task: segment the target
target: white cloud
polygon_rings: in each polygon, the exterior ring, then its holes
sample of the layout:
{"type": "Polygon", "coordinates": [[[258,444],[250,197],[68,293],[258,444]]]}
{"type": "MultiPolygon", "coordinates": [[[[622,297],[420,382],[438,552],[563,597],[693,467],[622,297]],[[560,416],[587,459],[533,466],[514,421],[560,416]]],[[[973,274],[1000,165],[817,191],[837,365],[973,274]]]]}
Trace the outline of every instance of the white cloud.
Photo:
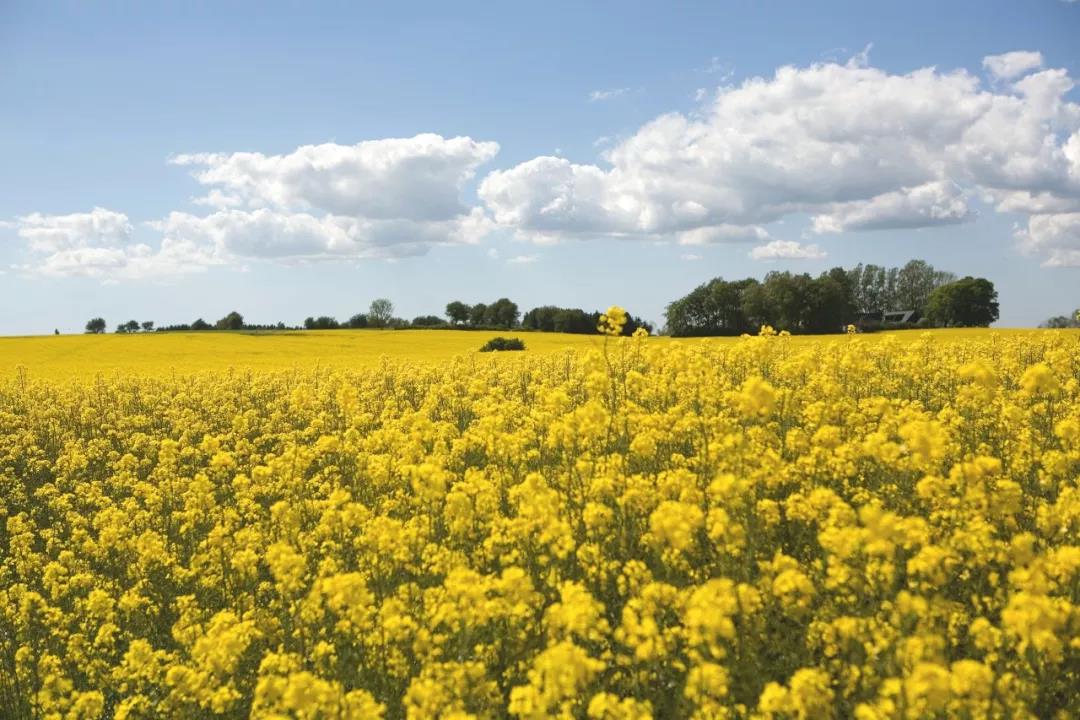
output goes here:
{"type": "Polygon", "coordinates": [[[753,248],[748,255],[753,259],[758,260],[801,259],[823,259],[827,254],[816,244],[804,245],[796,241],[774,240],[767,244],[753,248]]]}
{"type": "Polygon", "coordinates": [[[610,100],[623,96],[630,92],[631,88],[626,87],[618,88],[594,90],[589,93],[588,98],[590,102],[596,102],[610,100]]]}
{"type": "Polygon", "coordinates": [[[25,240],[32,251],[44,253],[55,253],[69,250],[123,246],[130,241],[133,229],[127,215],[95,206],[90,212],[61,215],[49,215],[35,213],[17,218],[15,225],[18,236],[25,240]]]}
{"type": "Polygon", "coordinates": [[[932,182],[920,186],[884,193],[868,200],[837,204],[828,213],[815,216],[813,220],[814,232],[841,232],[851,230],[861,230],[915,228],[959,223],[972,219],[972,213],[961,190],[955,184],[943,182],[932,182]]]}
{"type": "Polygon", "coordinates": [[[1041,53],[1032,51],[1014,51],[1003,54],[988,56],[983,59],[983,65],[994,78],[1001,80],[1009,80],[1043,66],[1043,58],[1041,53]]]}
{"type": "Polygon", "coordinates": [[[724,243],[755,242],[763,242],[770,239],[768,232],[760,226],[751,226],[722,224],[713,226],[707,226],[679,232],[676,235],[678,243],[682,245],[702,245],[724,243]]]}
{"type": "MultiPolygon", "coordinates": [[[[667,113],[651,121],[604,152],[604,164],[575,163],[565,158],[539,157],[486,175],[478,193],[496,222],[525,238],[553,242],[573,237],[673,238],[692,243],[711,236],[763,233],[761,226],[793,214],[813,215],[818,232],[923,227],[971,220],[967,197],[987,196],[1014,211],[1070,207],[1080,198],[1080,105],[1066,99],[1074,83],[1062,69],[1032,72],[1010,83],[987,86],[974,73],[925,68],[898,75],[871,66],[865,51],[845,62],[781,68],[770,78],[750,78],[737,87],[722,87],[694,114],[667,113]],[[1034,207],[1020,207],[1029,196],[1034,207]]],[[[998,58],[987,63],[1008,74],[1023,64],[998,58]]]]}
{"type": "Polygon", "coordinates": [[[687,253],[680,255],[680,259],[684,261],[693,262],[700,261],[704,259],[702,255],[687,253]]]}
{"type": "Polygon", "coordinates": [[[508,258],[506,262],[510,264],[531,264],[536,262],[539,260],[539,256],[535,254],[528,255],[519,255],[508,258]]]}
{"type": "Polygon", "coordinates": [[[331,143],[302,146],[285,155],[270,155],[254,152],[180,154],[171,158],[170,163],[197,168],[192,173],[197,182],[212,189],[202,202],[220,207],[238,206],[311,212],[322,211],[332,214],[375,219],[447,220],[467,212],[460,199],[461,190],[479,166],[493,158],[500,148],[496,142],[479,142],[467,137],[444,138],[434,134],[422,134],[414,137],[373,140],[351,145],[331,143]]]}
{"type": "Polygon", "coordinates": [[[18,235],[26,241],[32,262],[17,267],[22,272],[52,276],[75,276],[130,279],[153,277],[166,277],[201,270],[220,261],[204,248],[188,242],[165,239],[156,249],[142,243],[132,243],[133,227],[126,214],[96,207],[89,212],[64,215],[47,215],[36,213],[21,217],[14,223],[18,235]]]}
{"type": "Polygon", "coordinates": [[[478,167],[499,151],[496,143],[426,134],[411,138],[368,141],[349,146],[332,143],[304,146],[282,156],[257,153],[208,153],[174,156],[169,162],[194,168],[193,175],[208,193],[194,202],[217,209],[206,216],[177,211],[147,225],[160,235],[159,246],[129,245],[133,229],[126,215],[96,207],[92,212],[61,216],[29,215],[18,219],[18,231],[37,263],[27,267],[47,274],[116,277],[142,277],[189,272],[220,264],[243,265],[245,260],[260,259],[287,262],[328,259],[391,258],[423,254],[434,245],[479,242],[495,225],[482,209],[467,207],[461,200],[462,189],[478,167]]]}
{"type": "Polygon", "coordinates": [[[166,239],[208,249],[212,256],[225,260],[252,259],[301,260],[401,257],[424,254],[431,246],[441,244],[469,244],[477,242],[487,233],[490,223],[477,208],[467,215],[437,222],[402,219],[373,219],[331,215],[317,216],[306,213],[287,213],[263,208],[254,211],[224,210],[203,217],[175,211],[154,226],[166,239]]]}
{"type": "Polygon", "coordinates": [[[1060,267],[1064,266],[1080,267],[1080,212],[1034,215],[1029,218],[1026,228],[1017,229],[1016,237],[1020,249],[1029,254],[1038,254],[1046,256],[1043,265],[1060,267]]]}

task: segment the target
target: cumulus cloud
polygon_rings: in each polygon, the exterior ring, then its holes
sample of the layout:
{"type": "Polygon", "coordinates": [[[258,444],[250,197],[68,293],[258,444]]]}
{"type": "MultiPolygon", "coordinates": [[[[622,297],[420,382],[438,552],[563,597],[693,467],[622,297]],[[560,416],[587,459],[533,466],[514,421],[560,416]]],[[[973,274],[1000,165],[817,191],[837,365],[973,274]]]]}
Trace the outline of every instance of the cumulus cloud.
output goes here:
{"type": "Polygon", "coordinates": [[[331,143],[302,146],[288,154],[270,155],[254,152],[180,154],[172,157],[170,163],[194,168],[192,175],[200,184],[214,189],[202,201],[219,207],[242,206],[251,208],[272,207],[285,210],[323,211],[331,214],[376,219],[447,220],[467,212],[460,199],[461,188],[474,174],[478,166],[492,159],[500,149],[497,143],[476,141],[468,137],[445,138],[435,134],[422,134],[414,137],[373,140],[351,145],[331,143]]]}
{"type": "Polygon", "coordinates": [[[25,215],[5,224],[15,228],[16,234],[26,241],[32,262],[21,264],[16,268],[26,273],[56,276],[98,277],[108,280],[166,277],[202,270],[220,261],[206,252],[205,248],[181,242],[165,241],[155,248],[143,243],[133,243],[134,230],[131,220],[123,213],[96,206],[88,213],[72,213],[68,215],[45,215],[41,213],[25,215]]]}
{"type": "MultiPolygon", "coordinates": [[[[1019,247],[1052,265],[1076,264],[1075,216],[1080,213],[1080,105],[1069,98],[1075,84],[1064,69],[1045,68],[1041,53],[1023,51],[985,57],[985,75],[927,67],[898,75],[871,66],[868,49],[847,61],[780,67],[773,75],[708,89],[692,113],[662,114],[627,136],[611,140],[596,163],[545,155],[487,173],[476,188],[481,208],[462,199],[478,170],[498,153],[498,143],[429,134],[342,144],[305,145],[281,155],[246,152],[180,154],[169,162],[187,168],[203,191],[194,203],[209,208],[198,213],[175,212],[151,225],[158,238],[154,246],[134,243],[132,224],[124,214],[100,208],[69,215],[25,215],[12,223],[43,271],[55,274],[129,275],[179,272],[258,259],[282,262],[417,255],[438,244],[472,243],[499,229],[539,244],[569,239],[614,238],[695,245],[749,242],[757,259],[822,257],[821,247],[773,239],[766,227],[790,215],[809,216],[814,233],[929,227],[973,220],[972,199],[979,198],[1001,211],[1027,215],[1015,238],[1019,247]]],[[[616,97],[626,88],[594,91],[596,101],[616,97]]]]}
{"type": "Polygon", "coordinates": [[[814,232],[841,232],[851,230],[863,230],[916,228],[960,223],[973,218],[961,188],[952,183],[932,182],[912,188],[905,188],[876,196],[868,200],[837,204],[827,213],[814,216],[812,221],[814,232]]]}
{"type": "Polygon", "coordinates": [[[33,262],[17,266],[23,272],[52,276],[75,276],[125,279],[171,276],[201,270],[219,261],[208,254],[205,249],[187,243],[164,240],[157,249],[143,243],[133,243],[134,228],[126,214],[95,206],[90,212],[59,215],[35,213],[18,218],[11,224],[19,237],[25,240],[33,262]]]}
{"type": "Polygon", "coordinates": [[[42,253],[56,253],[71,250],[113,248],[127,244],[131,238],[133,229],[127,215],[96,206],[90,212],[61,215],[50,215],[35,213],[19,217],[15,223],[18,236],[27,241],[30,250],[42,253]]]}
{"type": "Polygon", "coordinates": [[[1080,267],[1080,212],[1032,215],[1029,219],[1026,227],[1018,229],[1016,235],[1020,248],[1027,253],[1045,256],[1044,265],[1056,267],[1080,267]]]}
{"type": "Polygon", "coordinates": [[[516,264],[520,265],[536,263],[539,259],[539,256],[535,254],[529,254],[527,255],[517,255],[509,258],[505,261],[510,264],[516,264]]]}
{"type": "Polygon", "coordinates": [[[996,78],[1010,81],[989,86],[968,70],[944,71],[930,67],[898,75],[871,66],[865,53],[847,62],[780,68],[769,78],[751,78],[734,87],[721,87],[694,114],[668,113],[651,121],[604,152],[602,164],[576,163],[566,158],[538,157],[486,175],[478,194],[496,222],[524,237],[545,242],[597,236],[676,240],[693,244],[709,237],[726,238],[764,233],[762,226],[791,214],[810,214],[817,232],[925,227],[972,220],[968,197],[987,197],[1005,210],[1033,213],[1071,207],[1080,197],[1080,106],[1066,98],[1074,84],[1063,69],[1038,70],[1042,60],[1020,53],[986,59],[996,78]]]}
{"type": "Polygon", "coordinates": [[[796,241],[774,240],[766,244],[753,248],[748,255],[753,259],[767,261],[783,259],[823,259],[827,254],[816,244],[802,244],[796,241]]]}
{"type": "Polygon", "coordinates": [[[205,215],[177,211],[145,225],[158,234],[158,245],[131,244],[133,229],[126,215],[97,207],[89,213],[54,216],[35,214],[17,218],[17,229],[36,263],[27,267],[46,274],[118,277],[143,277],[195,271],[214,265],[240,265],[251,258],[287,262],[333,259],[392,258],[424,254],[434,245],[479,242],[495,225],[482,209],[461,202],[462,189],[481,165],[498,153],[497,143],[427,134],[409,138],[376,140],[350,145],[332,143],[304,146],[282,156],[247,152],[182,154],[171,157],[170,163],[191,168],[194,179],[207,189],[194,203],[214,209],[205,215]]]}
{"type": "Polygon", "coordinates": [[[988,56],[983,59],[983,65],[994,78],[1001,80],[1008,80],[1043,66],[1043,58],[1041,53],[1033,51],[1014,51],[1003,54],[988,56]]]}
{"type": "Polygon", "coordinates": [[[290,213],[262,208],[257,210],[222,210],[207,216],[176,212],[152,225],[168,241],[206,248],[212,257],[232,261],[238,259],[313,260],[360,258],[391,258],[425,254],[432,245],[450,243],[475,243],[486,234],[489,223],[478,208],[467,215],[438,222],[430,222],[402,219],[376,219],[331,215],[316,216],[308,213],[290,213]]]}

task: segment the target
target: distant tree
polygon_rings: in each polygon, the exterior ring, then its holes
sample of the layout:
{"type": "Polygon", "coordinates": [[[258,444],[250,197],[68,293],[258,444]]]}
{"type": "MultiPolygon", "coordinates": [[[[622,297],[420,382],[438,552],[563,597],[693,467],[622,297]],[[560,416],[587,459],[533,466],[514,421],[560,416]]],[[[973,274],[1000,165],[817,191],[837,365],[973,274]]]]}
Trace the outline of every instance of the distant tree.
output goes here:
{"type": "Polygon", "coordinates": [[[452,301],[446,305],[445,312],[452,324],[458,325],[468,323],[470,316],[470,307],[464,303],[459,301],[452,301]]]}
{"type": "Polygon", "coordinates": [[[98,317],[90,320],[86,323],[85,332],[89,334],[100,334],[105,332],[106,328],[106,321],[102,318],[98,317]]]}
{"type": "Polygon", "coordinates": [[[1050,318],[1041,324],[1041,327],[1049,329],[1066,329],[1074,327],[1073,320],[1072,318],[1065,316],[1055,316],[1050,318]]]}
{"type": "Polygon", "coordinates": [[[368,316],[362,313],[358,313],[350,317],[346,324],[349,328],[358,329],[368,327],[368,316]]]}
{"type": "Polygon", "coordinates": [[[145,321],[141,323],[142,332],[152,332],[154,328],[154,321],[145,321]]]}
{"type": "Polygon", "coordinates": [[[232,311],[223,318],[219,319],[215,325],[216,329],[223,330],[241,330],[244,326],[244,320],[242,315],[236,311],[232,311]]]}
{"type": "Polygon", "coordinates": [[[563,310],[554,306],[540,306],[532,309],[526,312],[522,317],[521,323],[523,328],[534,330],[549,332],[554,331],[554,321],[556,314],[563,310]]]}
{"type": "Polygon", "coordinates": [[[191,324],[190,329],[193,331],[203,331],[211,329],[211,325],[205,321],[201,318],[198,318],[191,324]]]}
{"type": "Polygon", "coordinates": [[[135,333],[139,331],[140,325],[138,321],[134,320],[130,320],[117,326],[116,332],[120,334],[135,333]]]}
{"type": "Polygon", "coordinates": [[[432,315],[428,315],[424,316],[419,316],[413,319],[410,325],[417,327],[437,327],[446,325],[446,322],[440,317],[432,315]]]}
{"type": "Polygon", "coordinates": [[[521,351],[525,350],[525,346],[524,342],[517,338],[495,337],[486,342],[480,349],[480,352],[505,351],[521,351]]]}
{"type": "Polygon", "coordinates": [[[492,326],[504,328],[510,328],[515,327],[518,323],[519,312],[517,304],[506,298],[500,298],[486,308],[485,315],[486,324],[492,326]]]}
{"type": "Polygon", "coordinates": [[[55,328],[54,331],[54,335],[60,335],[58,328],[55,328]]]}
{"type": "Polygon", "coordinates": [[[1066,316],[1062,315],[1049,318],[1048,320],[1041,324],[1041,327],[1051,329],[1061,329],[1080,328],[1080,309],[1078,309],[1070,316],[1066,316]]]}
{"type": "Polygon", "coordinates": [[[894,306],[886,309],[893,310],[914,310],[921,315],[925,313],[927,303],[932,292],[937,288],[955,281],[956,277],[951,273],[938,271],[930,264],[922,260],[915,259],[910,261],[897,271],[894,301],[894,306]]]}
{"type": "Polygon", "coordinates": [[[485,325],[487,318],[487,305],[483,303],[478,303],[471,306],[469,312],[469,324],[472,326],[477,327],[485,325]]]}
{"type": "Polygon", "coordinates": [[[309,317],[304,320],[304,328],[310,330],[320,330],[337,329],[341,326],[335,318],[328,316],[320,316],[316,318],[309,317]]]}
{"type": "Polygon", "coordinates": [[[939,287],[932,291],[927,302],[925,315],[932,322],[939,326],[950,327],[976,327],[987,326],[999,318],[999,305],[997,301],[997,293],[992,282],[986,279],[968,276],[961,279],[939,287]]]}
{"type": "Polygon", "coordinates": [[[369,307],[368,318],[369,326],[377,328],[384,328],[388,326],[393,316],[393,304],[389,299],[383,298],[374,299],[369,307]]]}
{"type": "Polygon", "coordinates": [[[846,271],[841,268],[836,267],[818,277],[810,286],[808,292],[808,305],[803,321],[803,328],[805,332],[818,333],[839,332],[841,328],[856,320],[857,310],[853,287],[846,271]]]}

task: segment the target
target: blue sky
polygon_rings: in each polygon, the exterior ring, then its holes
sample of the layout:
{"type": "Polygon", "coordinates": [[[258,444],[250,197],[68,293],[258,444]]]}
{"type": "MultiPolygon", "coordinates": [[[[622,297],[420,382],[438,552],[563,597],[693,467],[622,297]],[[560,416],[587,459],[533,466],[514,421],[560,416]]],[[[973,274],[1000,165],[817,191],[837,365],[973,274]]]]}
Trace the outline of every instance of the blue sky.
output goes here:
{"type": "Polygon", "coordinates": [[[7,1],[0,10],[0,334],[78,332],[90,316],[175,323],[240,311],[252,322],[299,322],[309,314],[347,317],[384,295],[404,317],[441,312],[448,300],[485,301],[508,295],[524,309],[544,303],[600,308],[615,302],[657,321],[666,303],[712,277],[759,276],[774,268],[811,272],[863,262],[894,265],[921,256],[940,268],[992,278],[1000,292],[1003,326],[1031,325],[1080,305],[1080,93],[1071,86],[1080,73],[1080,3],[1048,0],[957,2],[497,3],[36,3],[7,1]]]}

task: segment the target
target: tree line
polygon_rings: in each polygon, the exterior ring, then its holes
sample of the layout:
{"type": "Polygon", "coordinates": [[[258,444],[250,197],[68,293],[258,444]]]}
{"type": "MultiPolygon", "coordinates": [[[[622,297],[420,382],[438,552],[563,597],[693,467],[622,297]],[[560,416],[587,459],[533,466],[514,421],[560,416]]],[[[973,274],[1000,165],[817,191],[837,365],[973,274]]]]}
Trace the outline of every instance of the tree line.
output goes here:
{"type": "MultiPolygon", "coordinates": [[[[395,316],[393,302],[383,297],[372,301],[367,312],[355,314],[342,322],[328,315],[307,317],[301,326],[289,326],[281,322],[271,325],[254,325],[246,323],[242,315],[234,310],[213,324],[200,318],[191,323],[156,327],[153,321],[138,322],[134,320],[121,323],[115,328],[117,333],[157,332],[290,330],[316,330],[382,328],[395,329],[420,328],[434,328],[472,330],[519,329],[537,331],[596,334],[601,313],[597,311],[588,312],[582,309],[545,306],[535,308],[522,315],[517,304],[505,297],[489,303],[468,304],[455,300],[445,306],[445,317],[425,315],[415,317],[411,321],[395,316]]],[[[653,332],[652,324],[629,314],[624,333],[628,335],[641,326],[653,332]]],[[[87,333],[98,334],[106,332],[108,323],[101,317],[88,321],[85,327],[87,333]]]]}
{"type": "Polygon", "coordinates": [[[1052,329],[1065,329],[1080,328],[1080,307],[1069,316],[1062,315],[1051,317],[1041,324],[1040,327],[1052,329]]]}
{"type": "Polygon", "coordinates": [[[940,271],[923,260],[912,260],[903,266],[891,268],[862,264],[850,269],[836,267],[815,277],[783,271],[769,272],[762,281],[752,278],[732,281],[716,278],[697,287],[687,295],[670,303],[665,312],[668,334],[679,336],[737,335],[756,332],[763,324],[796,333],[837,333],[850,324],[866,331],[888,328],[917,327],[987,326],[999,317],[997,294],[992,283],[984,278],[966,277],[959,279],[952,273],[940,271]]]}

